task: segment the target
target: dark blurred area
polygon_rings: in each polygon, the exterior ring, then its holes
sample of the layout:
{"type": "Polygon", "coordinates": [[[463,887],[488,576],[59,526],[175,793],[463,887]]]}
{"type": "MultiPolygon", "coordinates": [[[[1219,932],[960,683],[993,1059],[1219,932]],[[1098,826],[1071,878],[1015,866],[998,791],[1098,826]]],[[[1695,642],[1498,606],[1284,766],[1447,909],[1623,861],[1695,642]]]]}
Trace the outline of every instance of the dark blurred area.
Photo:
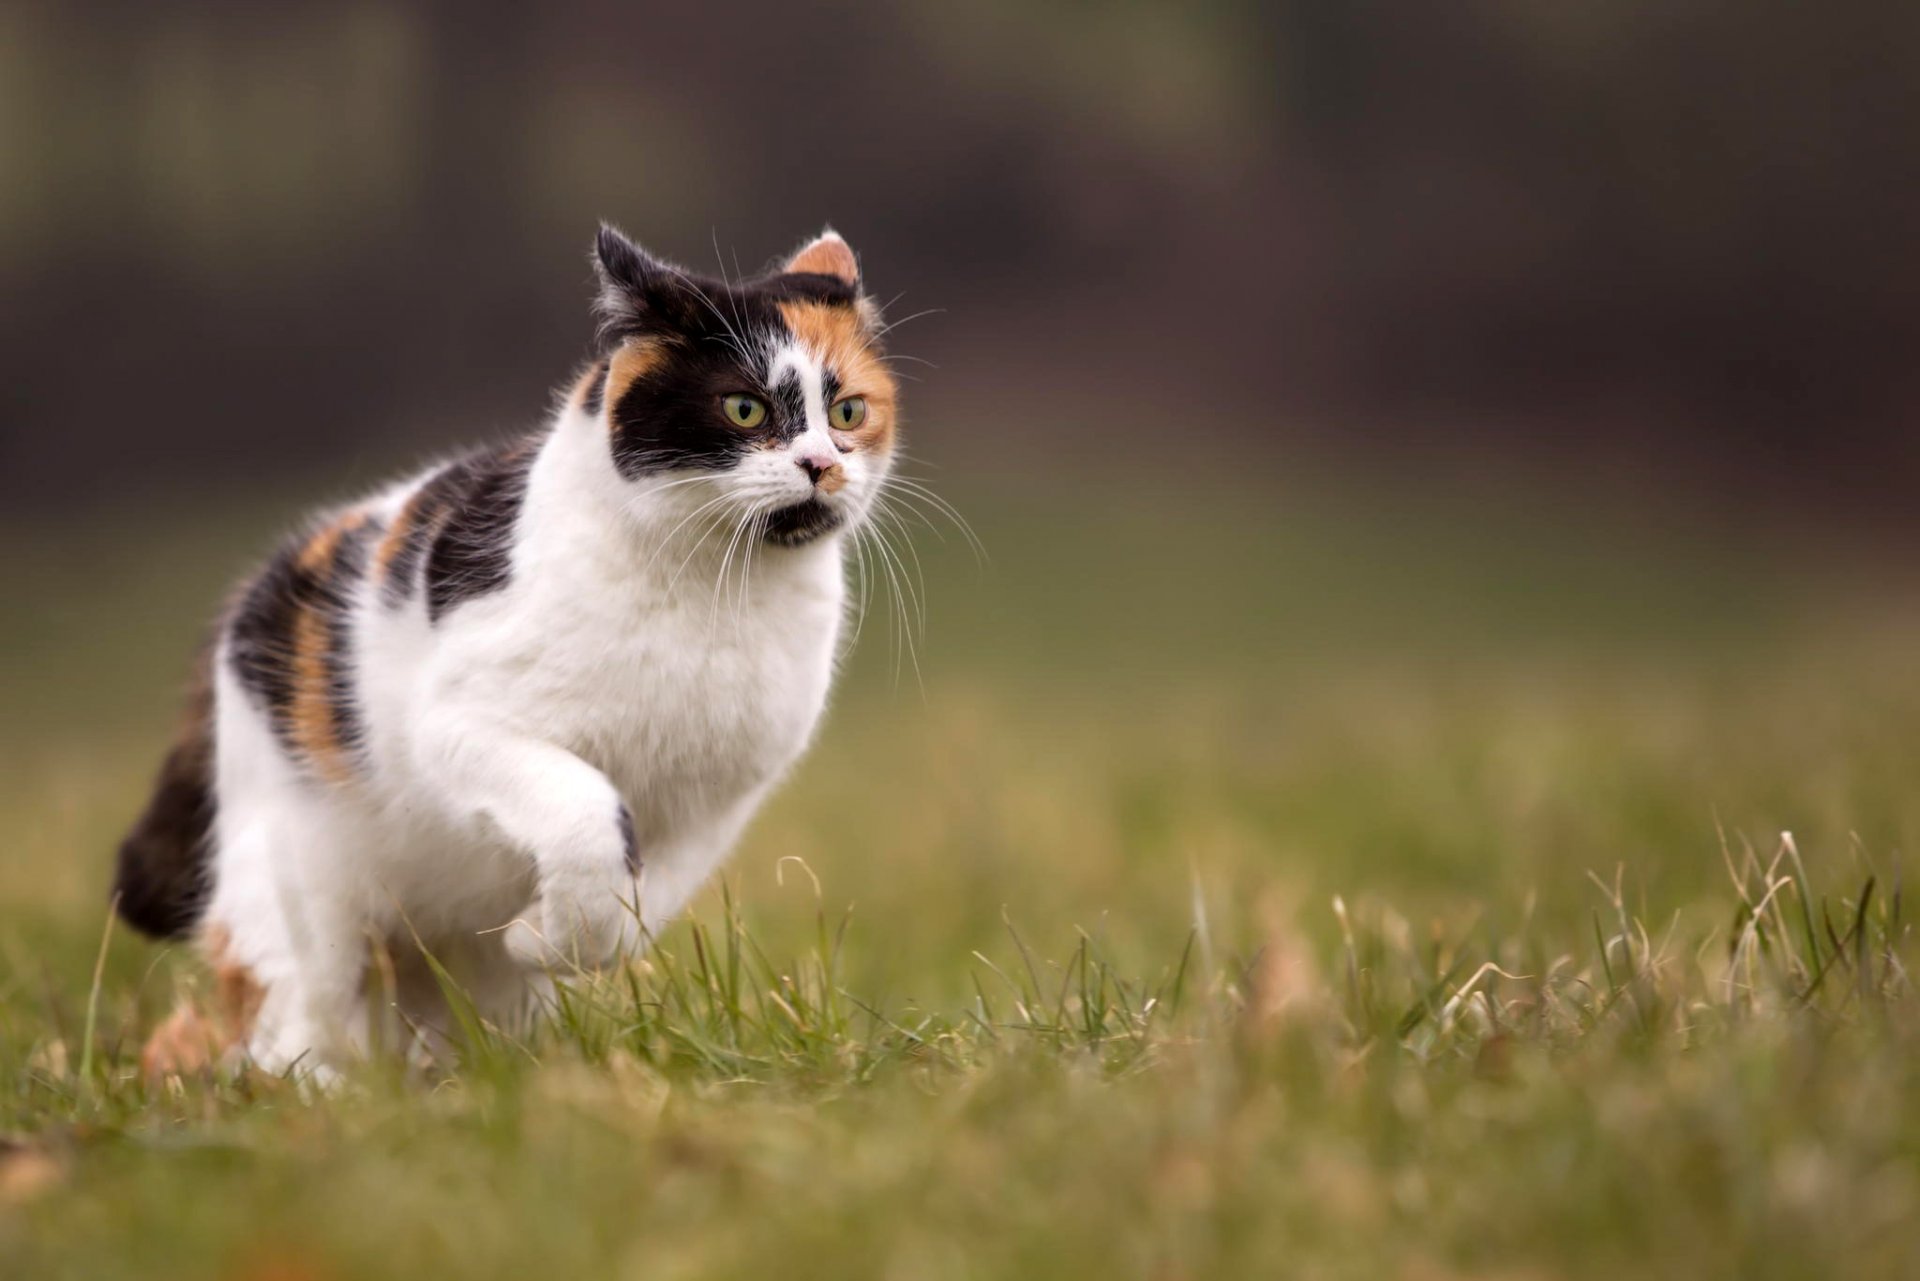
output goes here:
{"type": "Polygon", "coordinates": [[[601,216],[695,269],[753,270],[829,221],[849,236],[896,319],[898,348],[938,366],[911,389],[916,451],[974,475],[1094,466],[1283,472],[1291,459],[1416,480],[1616,489],[1716,507],[1880,528],[1909,517],[1920,458],[1910,426],[1919,408],[1920,7],[1909,0],[1697,0],[1030,4],[1004,0],[864,6],[276,3],[266,5],[10,4],[0,8],[1,496],[15,512],[83,509],[145,495],[216,495],[320,472],[369,479],[406,457],[530,422],[588,344],[586,247],[601,216]]]}

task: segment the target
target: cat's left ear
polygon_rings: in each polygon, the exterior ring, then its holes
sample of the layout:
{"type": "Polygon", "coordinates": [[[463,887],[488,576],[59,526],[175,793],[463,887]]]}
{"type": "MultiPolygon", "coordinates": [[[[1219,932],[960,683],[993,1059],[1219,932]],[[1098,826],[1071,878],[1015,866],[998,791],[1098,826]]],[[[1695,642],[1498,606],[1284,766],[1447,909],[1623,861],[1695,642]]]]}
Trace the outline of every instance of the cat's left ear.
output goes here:
{"type": "Polygon", "coordinates": [[[784,271],[788,273],[809,273],[835,277],[856,288],[861,285],[857,261],[852,249],[840,235],[829,227],[793,255],[785,264],[784,271]]]}

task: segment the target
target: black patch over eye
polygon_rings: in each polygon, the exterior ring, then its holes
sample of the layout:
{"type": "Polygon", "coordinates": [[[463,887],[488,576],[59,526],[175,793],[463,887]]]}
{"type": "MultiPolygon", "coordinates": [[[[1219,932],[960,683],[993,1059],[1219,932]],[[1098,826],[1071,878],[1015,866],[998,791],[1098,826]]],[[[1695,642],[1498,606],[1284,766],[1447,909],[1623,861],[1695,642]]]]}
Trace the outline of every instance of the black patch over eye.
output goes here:
{"type": "Polygon", "coordinates": [[[608,400],[609,448],[619,473],[629,479],[676,470],[727,471],[772,439],[787,440],[805,430],[808,406],[797,376],[770,387],[759,386],[767,371],[754,366],[766,340],[791,337],[780,305],[795,300],[852,306],[853,288],[830,277],[784,275],[744,285],[672,274],[648,291],[645,307],[622,313],[627,327],[613,332],[642,335],[657,344],[661,359],[608,400]]]}

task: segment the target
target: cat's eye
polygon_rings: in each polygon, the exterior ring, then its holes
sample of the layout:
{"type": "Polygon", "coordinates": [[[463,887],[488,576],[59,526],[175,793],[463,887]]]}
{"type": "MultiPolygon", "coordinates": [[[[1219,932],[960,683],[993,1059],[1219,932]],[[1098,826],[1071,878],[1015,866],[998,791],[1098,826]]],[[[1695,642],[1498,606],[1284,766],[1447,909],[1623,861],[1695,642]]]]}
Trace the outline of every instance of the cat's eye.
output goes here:
{"type": "Polygon", "coordinates": [[[852,430],[857,428],[865,421],[868,406],[862,397],[852,396],[841,400],[834,404],[829,412],[830,426],[840,430],[852,430]]]}
{"type": "Polygon", "coordinates": [[[743,428],[752,428],[761,425],[767,417],[767,407],[764,402],[750,395],[736,394],[724,397],[723,411],[727,419],[732,425],[743,428]]]}

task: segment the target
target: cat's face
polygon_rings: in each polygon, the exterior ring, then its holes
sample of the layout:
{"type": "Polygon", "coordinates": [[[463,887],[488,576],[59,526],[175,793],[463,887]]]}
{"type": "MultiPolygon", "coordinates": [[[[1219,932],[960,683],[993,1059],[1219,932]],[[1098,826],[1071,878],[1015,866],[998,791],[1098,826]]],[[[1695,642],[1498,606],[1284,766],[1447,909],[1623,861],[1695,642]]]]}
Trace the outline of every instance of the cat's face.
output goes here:
{"type": "Polygon", "coordinates": [[[602,227],[596,248],[605,354],[586,396],[589,412],[604,413],[612,463],[624,480],[652,489],[671,476],[682,506],[695,494],[774,545],[796,546],[857,526],[867,515],[891,465],[897,424],[897,385],[879,345],[881,326],[877,309],[862,291],[853,253],[837,235],[826,232],[765,278],[734,283],[694,276],[652,258],[611,227],[602,227]]]}

